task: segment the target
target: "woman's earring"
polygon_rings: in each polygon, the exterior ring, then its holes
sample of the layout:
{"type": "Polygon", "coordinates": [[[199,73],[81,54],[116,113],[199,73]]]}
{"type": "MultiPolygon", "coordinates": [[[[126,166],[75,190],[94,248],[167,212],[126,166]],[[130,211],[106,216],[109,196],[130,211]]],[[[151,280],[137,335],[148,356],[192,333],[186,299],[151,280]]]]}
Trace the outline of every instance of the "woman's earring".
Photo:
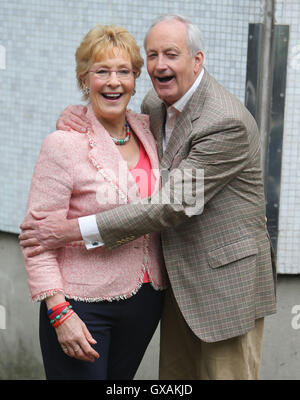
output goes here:
{"type": "Polygon", "coordinates": [[[133,96],[137,93],[136,92],[135,88],[134,88],[131,95],[133,96]]]}
{"type": "Polygon", "coordinates": [[[86,86],[84,90],[85,93],[88,97],[90,93],[90,91],[89,87],[86,86]]]}

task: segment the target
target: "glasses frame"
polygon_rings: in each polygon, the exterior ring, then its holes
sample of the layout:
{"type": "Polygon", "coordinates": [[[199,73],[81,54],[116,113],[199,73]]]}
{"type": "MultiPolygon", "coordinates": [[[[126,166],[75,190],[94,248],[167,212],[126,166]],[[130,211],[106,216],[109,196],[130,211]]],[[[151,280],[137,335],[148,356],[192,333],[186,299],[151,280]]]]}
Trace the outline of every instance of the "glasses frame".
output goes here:
{"type": "Polygon", "coordinates": [[[103,68],[100,67],[99,69],[95,70],[88,70],[88,72],[92,72],[93,73],[98,77],[96,78],[104,81],[110,79],[112,73],[115,72],[118,79],[123,80],[130,79],[128,78],[132,75],[131,74],[135,77],[135,72],[133,69],[123,68],[123,71],[125,69],[131,73],[126,76],[122,76],[118,75],[118,71],[119,73],[122,69],[116,70],[107,69],[103,68]],[[100,75],[97,75],[97,71],[98,72],[102,69],[108,72],[108,76],[104,77],[100,75]]]}

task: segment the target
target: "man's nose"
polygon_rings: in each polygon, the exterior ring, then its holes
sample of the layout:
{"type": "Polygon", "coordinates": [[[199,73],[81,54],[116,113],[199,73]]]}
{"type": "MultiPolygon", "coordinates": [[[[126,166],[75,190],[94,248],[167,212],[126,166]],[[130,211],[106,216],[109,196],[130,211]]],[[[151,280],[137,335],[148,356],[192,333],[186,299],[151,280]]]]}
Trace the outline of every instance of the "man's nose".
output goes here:
{"type": "Polygon", "coordinates": [[[155,69],[163,70],[168,68],[167,63],[166,65],[165,57],[163,55],[159,55],[157,58],[155,67],[157,68],[155,69]]]}

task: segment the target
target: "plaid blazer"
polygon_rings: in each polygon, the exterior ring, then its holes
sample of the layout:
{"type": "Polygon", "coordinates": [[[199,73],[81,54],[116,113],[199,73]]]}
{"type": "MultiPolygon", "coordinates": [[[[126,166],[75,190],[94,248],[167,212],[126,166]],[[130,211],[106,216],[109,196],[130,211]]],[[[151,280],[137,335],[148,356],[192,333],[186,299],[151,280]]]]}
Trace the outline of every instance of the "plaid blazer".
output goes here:
{"type": "Polygon", "coordinates": [[[165,107],[153,89],[148,93],[142,105],[143,112],[149,114],[151,130],[156,137],[161,169],[165,172],[161,177],[167,176],[160,192],[160,199],[146,204],[128,204],[97,215],[97,223],[106,246],[112,249],[120,245],[122,240],[131,240],[148,232],[160,231],[165,261],[173,291],[183,316],[194,333],[205,342],[215,342],[243,334],[253,328],[256,319],[275,312],[275,292],[276,270],[271,255],[271,246],[265,222],[265,204],[260,162],[260,136],[254,119],[242,103],[205,71],[201,83],[181,114],[164,153],[162,151],[162,141],[166,112],[165,107]],[[176,198],[181,193],[183,184],[192,188],[191,195],[183,196],[181,202],[166,202],[163,198],[176,198]],[[198,174],[194,171],[203,171],[204,175],[198,174]]]}

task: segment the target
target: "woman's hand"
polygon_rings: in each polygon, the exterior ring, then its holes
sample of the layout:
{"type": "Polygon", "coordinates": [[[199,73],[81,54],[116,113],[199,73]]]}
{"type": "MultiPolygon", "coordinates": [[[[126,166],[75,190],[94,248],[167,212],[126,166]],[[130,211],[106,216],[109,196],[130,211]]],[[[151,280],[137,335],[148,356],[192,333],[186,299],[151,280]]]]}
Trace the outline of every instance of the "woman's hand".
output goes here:
{"type": "Polygon", "coordinates": [[[87,107],[79,105],[75,106],[69,105],[60,115],[56,125],[57,130],[68,131],[72,129],[79,132],[85,133],[90,125],[89,121],[86,117],[87,107]]]}
{"type": "Polygon", "coordinates": [[[92,348],[91,344],[95,344],[97,343],[93,338],[84,323],[75,312],[74,312],[69,318],[56,328],[57,337],[60,344],[64,353],[70,357],[85,361],[94,362],[95,358],[97,359],[100,357],[99,353],[92,348]]]}
{"type": "MultiPolygon", "coordinates": [[[[84,323],[74,311],[73,314],[65,320],[62,324],[55,328],[59,342],[63,350],[68,356],[82,360],[93,362],[95,358],[99,358],[99,354],[90,345],[98,343],[93,338],[84,323]]],[[[62,292],[58,292],[52,296],[46,298],[45,302],[48,310],[57,305],[66,301],[65,297],[62,292]]]]}

